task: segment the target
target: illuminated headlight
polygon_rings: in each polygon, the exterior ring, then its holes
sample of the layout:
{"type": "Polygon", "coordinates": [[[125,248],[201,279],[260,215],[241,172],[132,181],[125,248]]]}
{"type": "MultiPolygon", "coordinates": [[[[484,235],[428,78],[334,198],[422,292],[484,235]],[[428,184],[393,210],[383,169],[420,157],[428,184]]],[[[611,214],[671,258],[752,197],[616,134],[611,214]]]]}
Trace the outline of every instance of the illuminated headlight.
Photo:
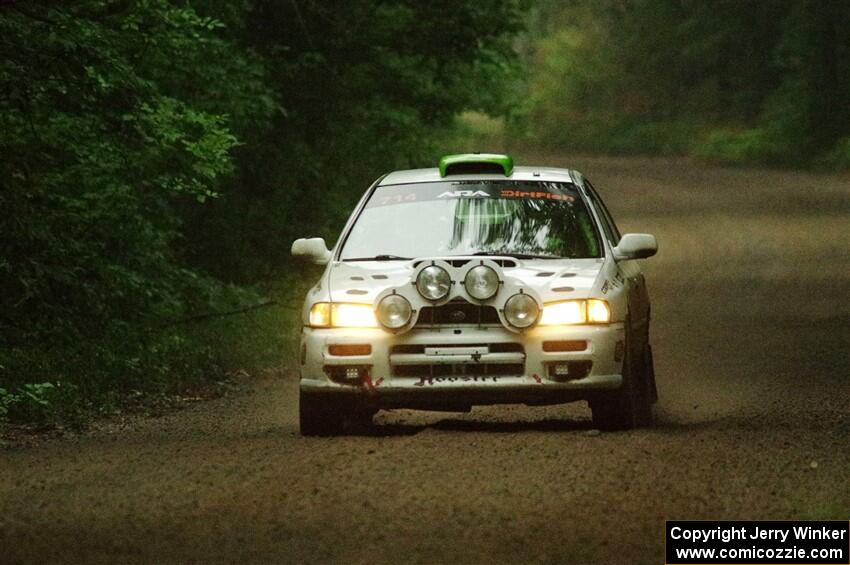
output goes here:
{"type": "Polygon", "coordinates": [[[340,327],[369,328],[378,326],[374,311],[370,305],[349,303],[323,303],[315,303],[311,308],[309,316],[309,326],[314,327],[340,327]]]}
{"type": "Polygon", "coordinates": [[[590,299],[592,300],[576,300],[551,303],[544,305],[540,325],[565,325],[591,323],[610,323],[610,309],[607,302],[603,300],[590,299]]]}
{"type": "Polygon", "coordinates": [[[416,281],[416,286],[420,294],[426,299],[435,301],[444,298],[449,292],[451,284],[451,279],[449,273],[441,267],[435,265],[431,265],[423,269],[419,274],[416,281]]]}
{"type": "Polygon", "coordinates": [[[611,318],[610,308],[607,302],[603,300],[591,299],[587,301],[587,321],[590,323],[609,323],[611,318]]]}
{"type": "Polygon", "coordinates": [[[539,312],[539,308],[536,301],[530,296],[526,294],[515,294],[506,301],[504,309],[504,315],[509,324],[520,329],[526,328],[534,324],[538,317],[539,312]]]}
{"type": "Polygon", "coordinates": [[[379,302],[377,309],[377,318],[382,325],[389,329],[398,329],[404,327],[410,321],[412,314],[412,309],[409,301],[405,298],[396,294],[387,296],[379,302]]]}
{"type": "Polygon", "coordinates": [[[316,303],[311,308],[309,315],[309,325],[312,327],[331,327],[331,303],[316,303]]]}
{"type": "Polygon", "coordinates": [[[499,288],[499,279],[498,275],[494,269],[485,265],[478,265],[467,272],[464,282],[464,285],[469,295],[478,300],[486,300],[493,297],[497,292],[499,288]]]}

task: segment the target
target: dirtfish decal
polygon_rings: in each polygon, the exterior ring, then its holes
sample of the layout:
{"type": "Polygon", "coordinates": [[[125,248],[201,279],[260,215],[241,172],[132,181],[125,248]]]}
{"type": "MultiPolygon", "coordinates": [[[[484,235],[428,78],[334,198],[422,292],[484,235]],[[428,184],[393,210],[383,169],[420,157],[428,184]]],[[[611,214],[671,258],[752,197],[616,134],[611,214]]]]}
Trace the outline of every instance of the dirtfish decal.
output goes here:
{"type": "Polygon", "coordinates": [[[437,198],[477,198],[481,197],[486,198],[490,198],[490,194],[484,191],[480,190],[475,191],[469,190],[458,190],[456,191],[449,191],[441,193],[437,198]]]}

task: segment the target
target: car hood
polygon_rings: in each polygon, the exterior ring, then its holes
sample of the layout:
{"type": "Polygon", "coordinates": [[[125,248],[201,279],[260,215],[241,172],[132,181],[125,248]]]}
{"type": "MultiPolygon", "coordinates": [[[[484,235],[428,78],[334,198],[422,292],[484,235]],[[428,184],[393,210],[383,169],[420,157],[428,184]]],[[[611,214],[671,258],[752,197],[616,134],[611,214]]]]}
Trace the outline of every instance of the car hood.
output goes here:
{"type": "MultiPolygon", "coordinates": [[[[513,278],[524,286],[533,288],[544,302],[588,297],[595,283],[603,264],[603,259],[524,260],[510,259],[501,269],[501,276],[513,278]]],[[[411,284],[415,267],[425,259],[410,261],[378,261],[334,262],[328,271],[327,283],[331,301],[343,302],[374,303],[377,296],[387,289],[411,284]]]]}

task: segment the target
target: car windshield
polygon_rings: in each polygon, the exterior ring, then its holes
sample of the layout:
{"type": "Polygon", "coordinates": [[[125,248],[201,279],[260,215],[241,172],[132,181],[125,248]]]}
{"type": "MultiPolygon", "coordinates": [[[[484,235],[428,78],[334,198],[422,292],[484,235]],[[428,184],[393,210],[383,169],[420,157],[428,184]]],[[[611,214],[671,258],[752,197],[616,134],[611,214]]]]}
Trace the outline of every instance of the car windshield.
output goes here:
{"type": "Polygon", "coordinates": [[[482,180],[478,181],[435,182],[378,186],[350,231],[342,247],[340,258],[349,261],[375,259],[380,260],[408,259],[435,256],[483,255],[509,255],[528,258],[595,258],[600,256],[600,243],[586,205],[572,183],[521,181],[482,180]]]}

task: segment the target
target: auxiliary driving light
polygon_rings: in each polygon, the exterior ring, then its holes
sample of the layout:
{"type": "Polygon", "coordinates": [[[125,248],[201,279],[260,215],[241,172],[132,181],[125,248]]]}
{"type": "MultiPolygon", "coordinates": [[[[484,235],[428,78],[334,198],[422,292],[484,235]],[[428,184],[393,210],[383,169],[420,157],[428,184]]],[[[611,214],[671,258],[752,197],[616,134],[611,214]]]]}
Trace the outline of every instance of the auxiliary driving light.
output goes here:
{"type": "Polygon", "coordinates": [[[470,296],[478,300],[486,300],[493,297],[498,292],[499,286],[499,279],[498,275],[494,269],[486,265],[478,265],[468,271],[464,280],[464,286],[470,296]]]}
{"type": "Polygon", "coordinates": [[[507,321],[513,326],[520,329],[524,329],[534,324],[538,317],[539,312],[539,308],[536,301],[530,296],[526,294],[519,293],[512,296],[506,301],[504,309],[504,315],[507,321]]]}
{"type": "Polygon", "coordinates": [[[442,267],[435,265],[431,265],[421,270],[416,281],[416,287],[420,294],[426,299],[434,301],[441,299],[448,295],[451,284],[451,279],[449,273],[442,267]]]}
{"type": "Polygon", "coordinates": [[[395,330],[404,327],[410,321],[412,314],[412,308],[410,302],[402,296],[397,294],[391,294],[382,299],[379,303],[377,309],[377,317],[380,323],[386,328],[395,330]]]}
{"type": "Polygon", "coordinates": [[[360,384],[369,374],[369,366],[324,365],[324,370],[328,377],[335,382],[345,384],[360,384]]]}
{"type": "Polygon", "coordinates": [[[592,362],[585,360],[576,361],[562,362],[549,365],[548,376],[552,379],[557,381],[574,380],[584,379],[589,373],[592,367],[592,362]]]}

